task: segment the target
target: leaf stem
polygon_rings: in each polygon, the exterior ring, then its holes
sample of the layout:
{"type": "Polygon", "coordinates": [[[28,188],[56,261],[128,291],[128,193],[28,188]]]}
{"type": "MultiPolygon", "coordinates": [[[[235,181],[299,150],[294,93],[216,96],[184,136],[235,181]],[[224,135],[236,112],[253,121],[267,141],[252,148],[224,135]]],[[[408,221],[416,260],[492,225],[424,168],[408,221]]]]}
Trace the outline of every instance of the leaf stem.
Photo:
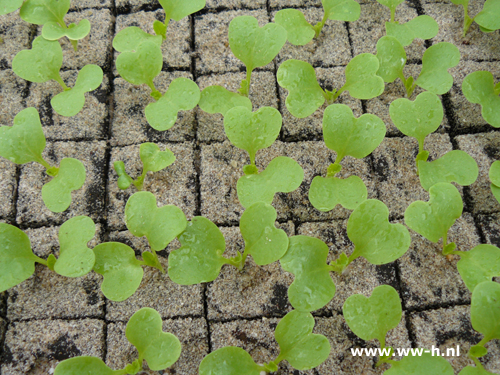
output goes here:
{"type": "Polygon", "coordinates": [[[79,51],[78,50],[78,40],[69,39],[70,38],[68,38],[71,43],[75,52],[79,51]]]}
{"type": "Polygon", "coordinates": [[[342,93],[345,91],[344,86],[346,85],[342,86],[339,90],[335,92],[331,100],[332,103],[336,101],[336,100],[341,94],[342,93]]]}
{"type": "Polygon", "coordinates": [[[71,90],[70,89],[64,82],[61,77],[59,71],[56,76],[53,77],[61,86],[64,90],[65,91],[71,90]]]}
{"type": "Polygon", "coordinates": [[[242,95],[248,97],[249,95],[250,86],[251,82],[252,70],[247,67],[246,74],[246,79],[241,81],[240,89],[238,89],[238,92],[242,95]]]}
{"type": "Polygon", "coordinates": [[[133,181],[134,187],[135,185],[138,191],[142,191],[143,189],[144,181],[148,171],[144,168],[142,173],[137,179],[133,181]]]}
{"type": "Polygon", "coordinates": [[[315,38],[318,38],[325,24],[328,19],[329,16],[325,11],[322,21],[316,24],[313,28],[315,32],[315,38]]]}
{"type": "Polygon", "coordinates": [[[395,22],[395,13],[396,9],[394,8],[392,8],[390,9],[391,13],[391,18],[390,22],[393,23],[395,22]]]}
{"type": "Polygon", "coordinates": [[[468,12],[468,1],[466,5],[463,5],[464,9],[464,18],[463,35],[461,36],[465,37],[471,25],[474,20],[473,18],[469,17],[468,12]]]}
{"type": "Polygon", "coordinates": [[[38,264],[39,263],[48,267],[48,262],[44,259],[37,256],[33,254],[34,258],[35,256],[35,260],[38,264]]]}

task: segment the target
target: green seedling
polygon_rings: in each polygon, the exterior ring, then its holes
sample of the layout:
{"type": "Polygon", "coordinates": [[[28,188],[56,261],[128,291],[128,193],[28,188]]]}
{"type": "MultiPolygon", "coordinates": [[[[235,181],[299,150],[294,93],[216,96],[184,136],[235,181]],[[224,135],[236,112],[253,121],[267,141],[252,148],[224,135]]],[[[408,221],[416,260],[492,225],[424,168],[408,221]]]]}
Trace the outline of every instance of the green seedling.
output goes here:
{"type": "Polygon", "coordinates": [[[470,291],[473,292],[476,286],[483,281],[491,281],[493,277],[500,276],[500,249],[494,245],[483,244],[475,247],[469,251],[453,251],[452,253],[460,256],[461,258],[457,264],[458,270],[465,284],[470,291]]]}
{"type": "Polygon", "coordinates": [[[0,223],[0,257],[2,261],[0,265],[0,293],[19,284],[32,276],[35,271],[35,263],[43,264],[60,275],[68,277],[80,277],[91,271],[95,261],[93,251],[87,248],[87,243],[95,236],[95,224],[91,219],[85,216],[78,216],[67,221],[59,228],[59,240],[60,246],[58,258],[51,254],[46,261],[33,253],[28,236],[21,230],[9,224],[0,223]]]}
{"type": "MultiPolygon", "coordinates": [[[[371,296],[367,298],[363,295],[359,294],[352,295],[348,297],[343,306],[343,315],[349,327],[357,336],[366,341],[374,339],[378,339],[381,349],[386,348],[386,336],[389,330],[396,328],[400,322],[402,317],[402,305],[397,291],[392,287],[388,285],[382,285],[374,289],[371,296]]],[[[380,357],[377,366],[389,360],[391,356],[380,357]]]]}
{"type": "Polygon", "coordinates": [[[500,161],[495,161],[491,166],[489,172],[489,177],[491,182],[490,187],[491,190],[494,196],[499,203],[500,203],[500,161]]]}
{"type": "Polygon", "coordinates": [[[241,86],[238,91],[243,95],[248,97],[250,88],[252,71],[256,68],[265,66],[271,62],[278,54],[286,42],[287,36],[286,30],[280,25],[273,23],[268,23],[263,28],[259,27],[258,21],[255,17],[247,16],[242,16],[234,18],[230,23],[228,34],[230,48],[234,55],[245,64],[247,70],[246,79],[241,82],[241,86]]]}
{"type": "Polygon", "coordinates": [[[404,2],[404,0],[377,0],[380,4],[389,8],[391,13],[391,17],[390,21],[393,22],[395,22],[395,14],[397,6],[404,2]]]}
{"type": "Polygon", "coordinates": [[[85,168],[81,162],[72,158],[63,158],[59,167],[52,166],[41,156],[46,146],[46,142],[38,112],[35,108],[31,107],[20,112],[15,116],[13,126],[0,126],[0,155],[14,163],[19,164],[25,164],[31,162],[37,162],[46,168],[46,174],[54,178],[42,187],[42,198],[47,208],[54,212],[63,212],[71,205],[71,195],[72,191],[80,189],[83,185],[86,177],[86,172],[85,168]]]}
{"type": "Polygon", "coordinates": [[[323,90],[318,83],[314,69],[311,65],[303,61],[290,59],[281,64],[277,73],[277,78],[279,85],[289,91],[286,101],[286,105],[291,114],[298,118],[305,118],[312,114],[327,101],[331,105],[340,95],[343,91],[348,91],[352,97],[359,99],[370,99],[379,96],[384,90],[384,83],[382,78],[376,75],[379,68],[379,62],[376,56],[366,53],[357,56],[350,61],[346,68],[345,74],[346,78],[346,82],[340,89],[331,91],[323,90]]]}
{"type": "Polygon", "coordinates": [[[314,38],[318,38],[327,20],[335,20],[348,22],[352,22],[358,20],[360,16],[360,4],[353,0],[322,0],[324,12],[323,19],[314,26],[307,21],[304,15],[301,11],[294,9],[283,9],[276,13],[275,18],[275,22],[287,30],[287,38],[290,43],[297,46],[301,46],[307,44],[314,38]]]}
{"type": "Polygon", "coordinates": [[[309,200],[316,209],[326,212],[331,210],[339,203],[345,208],[352,210],[367,199],[367,190],[362,180],[357,176],[352,176],[344,180],[334,176],[341,171],[341,162],[345,155],[360,159],[369,155],[381,143],[385,136],[386,130],[384,122],[376,116],[371,114],[365,114],[356,119],[348,106],[341,104],[333,104],[326,108],[323,119],[323,136],[327,147],[336,152],[337,156],[334,163],[329,166],[326,178],[317,175],[312,181],[309,193],[309,200]]]}
{"type": "Polygon", "coordinates": [[[318,366],[328,358],[331,348],[329,341],[325,336],[311,333],[315,324],[315,320],[311,314],[297,311],[290,311],[279,323],[275,331],[275,338],[280,348],[279,356],[273,361],[262,365],[256,363],[246,351],[237,347],[225,347],[212,352],[203,359],[199,368],[199,375],[209,375],[213,374],[224,375],[259,375],[263,372],[268,373],[277,371],[279,363],[285,360],[294,368],[298,370],[307,370],[318,366]]]}
{"type": "Polygon", "coordinates": [[[81,111],[85,103],[85,93],[95,90],[101,85],[103,78],[103,74],[102,70],[99,66],[91,64],[84,66],[78,74],[77,80],[73,88],[70,88],[65,84],[60,75],[63,58],[62,49],[58,41],[50,41],[40,36],[33,40],[32,49],[20,51],[13,60],[12,65],[13,71],[20,77],[28,81],[39,83],[43,83],[52,80],[58,82],[64,91],[51,99],[51,104],[55,111],[63,116],[69,117],[74,116],[81,111]]]}
{"type": "Polygon", "coordinates": [[[443,241],[443,255],[449,255],[456,247],[455,242],[448,243],[447,238],[448,232],[455,222],[462,214],[463,208],[462,197],[456,187],[449,183],[438,183],[429,188],[430,202],[417,201],[412,203],[405,211],[404,218],[406,225],[413,230],[432,242],[437,243],[442,237],[443,241]]]}
{"type": "Polygon", "coordinates": [[[464,20],[462,37],[465,37],[470,27],[474,21],[478,24],[481,30],[486,33],[489,33],[494,31],[500,29],[500,0],[488,0],[484,3],[482,11],[478,13],[475,17],[471,18],[468,14],[468,8],[469,0],[451,0],[453,4],[463,6],[464,12],[464,20]]]}
{"type": "Polygon", "coordinates": [[[223,256],[226,247],[224,238],[218,227],[209,220],[202,217],[194,217],[186,229],[179,237],[182,247],[171,252],[169,258],[169,276],[175,282],[182,285],[191,285],[215,280],[218,276],[223,265],[228,264],[242,270],[248,255],[252,256],[257,265],[266,265],[277,261],[286,253],[288,246],[288,237],[284,231],[275,227],[275,221],[277,217],[276,211],[271,205],[261,202],[253,205],[244,212],[240,221],[240,230],[245,243],[245,248],[243,253],[238,252],[235,257],[227,258],[223,256]]]}
{"type": "Polygon", "coordinates": [[[248,97],[230,91],[221,86],[214,85],[206,88],[202,91],[199,103],[199,107],[205,112],[212,114],[220,113],[224,116],[231,109],[235,107],[244,107],[250,111],[252,111],[252,103],[248,97]]]}
{"type": "Polygon", "coordinates": [[[431,374],[448,375],[454,375],[454,370],[450,363],[444,358],[440,356],[435,356],[429,353],[430,351],[427,352],[422,352],[421,355],[417,355],[409,354],[399,361],[395,361],[391,359],[384,361],[391,365],[390,369],[384,372],[384,375],[427,375],[431,374]]]}
{"type": "Polygon", "coordinates": [[[159,0],[160,5],[162,6],[165,12],[165,23],[155,20],[153,27],[156,34],[162,36],[163,40],[166,40],[166,35],[170,19],[174,19],[177,22],[186,17],[204,8],[206,4],[206,0],[159,0]]]}
{"type": "Polygon", "coordinates": [[[0,15],[2,15],[10,13],[15,11],[21,7],[24,1],[25,0],[0,0],[0,15]]]}
{"type": "Polygon", "coordinates": [[[140,192],[143,189],[144,181],[148,172],[157,172],[166,168],[170,165],[175,162],[176,158],[172,151],[167,148],[161,152],[157,144],[151,143],[144,143],[140,145],[140,158],[143,164],[143,169],[141,175],[134,180],[127,173],[125,169],[125,165],[123,161],[118,161],[114,163],[114,169],[119,177],[117,183],[120,189],[125,190],[129,188],[132,183],[140,192]]]}
{"type": "Polygon", "coordinates": [[[163,332],[162,327],[162,320],[160,315],[156,310],[149,308],[142,308],[131,317],[127,324],[125,334],[129,342],[137,349],[138,355],[138,359],[131,363],[121,370],[113,370],[104,363],[100,358],[87,356],[77,357],[65,360],[59,363],[54,371],[54,375],[79,375],[83,374],[102,375],[122,375],[129,374],[134,375],[143,371],[143,361],[146,361],[149,369],[153,371],[159,371],[167,369],[171,366],[179,359],[181,352],[181,343],[175,335],[163,332]]]}
{"type": "Polygon", "coordinates": [[[496,128],[500,127],[500,81],[495,85],[493,76],[490,72],[484,71],[476,71],[466,76],[462,84],[462,90],[464,95],[469,102],[481,105],[481,113],[484,120],[491,125],[496,128]]]}

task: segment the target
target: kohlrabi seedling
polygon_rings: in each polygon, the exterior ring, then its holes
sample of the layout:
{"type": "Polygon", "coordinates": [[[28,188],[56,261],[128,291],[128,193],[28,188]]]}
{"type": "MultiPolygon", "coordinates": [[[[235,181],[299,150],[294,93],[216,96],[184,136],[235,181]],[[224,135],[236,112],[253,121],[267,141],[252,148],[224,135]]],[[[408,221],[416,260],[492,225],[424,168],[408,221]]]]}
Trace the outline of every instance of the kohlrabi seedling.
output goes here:
{"type": "Polygon", "coordinates": [[[252,103],[248,97],[230,91],[221,86],[214,85],[207,87],[202,91],[199,103],[199,107],[205,112],[212,114],[220,113],[224,116],[231,109],[235,107],[244,107],[250,111],[252,111],[252,103]]]}
{"type": "Polygon", "coordinates": [[[23,231],[9,224],[0,223],[0,257],[2,261],[0,265],[0,293],[17,285],[29,278],[35,272],[35,263],[43,264],[60,275],[68,277],[80,277],[91,271],[95,261],[94,254],[86,245],[95,236],[95,224],[91,219],[85,216],[78,216],[67,221],[59,228],[59,240],[60,246],[58,259],[52,254],[45,260],[35,255],[32,250],[29,238],[23,231]]]}
{"type": "Polygon", "coordinates": [[[58,41],[50,41],[40,36],[33,40],[32,49],[20,51],[15,57],[12,62],[13,71],[20,77],[28,81],[39,83],[43,83],[52,80],[54,80],[60,84],[64,91],[51,99],[51,105],[58,114],[68,117],[74,116],[81,111],[85,103],[85,93],[95,90],[101,85],[103,78],[103,71],[99,66],[91,64],[85,66],[80,70],[74,87],[70,88],[65,84],[60,75],[60,70],[62,65],[63,57],[62,49],[58,41]]]}
{"type": "Polygon", "coordinates": [[[167,148],[161,152],[157,144],[151,143],[144,143],[140,145],[140,158],[143,164],[143,170],[140,176],[135,180],[130,177],[125,170],[125,165],[123,161],[116,161],[114,164],[114,169],[119,177],[117,183],[120,189],[125,190],[129,188],[132,183],[140,192],[142,190],[145,178],[148,172],[157,172],[166,168],[174,162],[176,158],[172,151],[167,148]]]}
{"type": "Polygon", "coordinates": [[[247,70],[246,79],[241,82],[241,86],[238,91],[244,96],[248,96],[250,87],[252,71],[256,68],[265,66],[271,62],[277,55],[286,42],[287,36],[286,30],[280,25],[273,23],[268,23],[263,28],[259,27],[258,21],[255,17],[249,16],[240,16],[232,19],[229,26],[228,37],[231,50],[236,57],[245,64],[247,70]]]}
{"type": "Polygon", "coordinates": [[[170,19],[174,19],[177,22],[186,17],[204,8],[206,4],[206,0],[159,0],[160,5],[162,6],[165,12],[165,23],[158,20],[154,21],[153,27],[156,34],[162,36],[163,40],[166,40],[166,35],[170,19]]]}
{"type": "Polygon", "coordinates": [[[497,201],[500,203],[500,161],[495,161],[491,166],[489,172],[489,177],[491,182],[490,187],[493,194],[497,201]]]}
{"type": "Polygon", "coordinates": [[[462,84],[462,91],[467,100],[472,103],[481,105],[481,113],[484,120],[494,127],[499,128],[500,126],[500,82],[495,84],[493,75],[487,71],[476,71],[466,76],[462,84]]]}
{"type": "Polygon", "coordinates": [[[399,361],[395,361],[391,359],[384,360],[391,365],[390,369],[385,371],[383,375],[427,375],[431,374],[448,375],[454,375],[454,370],[450,363],[444,357],[432,355],[429,350],[423,352],[419,355],[415,355],[411,353],[405,356],[399,361]]]}
{"type": "Polygon", "coordinates": [[[1,156],[17,164],[23,164],[31,162],[37,162],[46,168],[46,173],[54,178],[42,187],[42,198],[47,208],[54,212],[63,212],[71,205],[71,195],[72,191],[79,189],[83,186],[86,176],[86,172],[85,168],[81,162],[72,158],[63,158],[59,167],[53,166],[43,159],[42,154],[46,146],[46,142],[38,112],[35,108],[31,107],[18,113],[14,119],[13,127],[5,126],[0,126],[0,156],[1,156]]]}
{"type": "Polygon", "coordinates": [[[54,371],[54,375],[80,375],[84,374],[101,375],[124,375],[129,374],[134,375],[143,371],[143,361],[146,361],[148,368],[152,371],[159,371],[164,370],[171,366],[179,359],[182,348],[179,340],[174,334],[162,332],[162,320],[160,315],[156,310],[149,308],[142,308],[131,317],[127,324],[125,334],[128,340],[137,350],[139,356],[137,360],[128,364],[123,370],[114,370],[107,366],[100,358],[87,356],[77,357],[65,360],[59,363],[54,371]]]}
{"type": "Polygon", "coordinates": [[[275,16],[275,22],[285,28],[287,32],[287,38],[290,43],[294,45],[301,46],[307,44],[314,38],[319,36],[327,20],[335,20],[348,22],[352,22],[358,20],[360,16],[360,4],[353,0],[321,0],[324,11],[323,19],[314,26],[307,21],[304,15],[301,11],[294,9],[284,9],[277,12],[275,16]]]}
{"type": "Polygon", "coordinates": [[[457,262],[457,267],[462,279],[469,290],[473,292],[474,288],[480,283],[484,281],[491,281],[493,277],[500,276],[500,249],[495,246],[486,244],[481,244],[468,251],[453,251],[452,254],[460,255],[461,259],[457,262]]]}
{"type": "Polygon", "coordinates": [[[346,82],[340,89],[334,89],[333,91],[323,90],[318,83],[314,68],[308,63],[303,61],[290,59],[281,64],[277,73],[277,78],[279,85],[289,91],[286,101],[286,105],[291,114],[298,118],[305,118],[312,114],[320,107],[324,104],[325,100],[331,105],[343,91],[348,91],[352,97],[359,99],[370,99],[379,96],[384,90],[384,80],[376,74],[379,69],[379,62],[376,56],[368,53],[364,53],[357,56],[350,61],[345,70],[346,82]]]}
{"type": "Polygon", "coordinates": [[[487,0],[484,4],[482,11],[477,14],[473,19],[468,14],[468,8],[469,0],[451,0],[454,4],[458,5],[462,5],[464,9],[464,19],[463,32],[462,36],[464,37],[472,24],[475,21],[483,32],[488,33],[492,32],[500,28],[500,0],[487,0]]]}
{"type": "Polygon", "coordinates": [[[341,171],[341,162],[345,155],[360,159],[369,155],[381,143],[385,136],[386,130],[384,122],[376,116],[371,114],[365,114],[356,119],[348,106],[341,104],[333,104],[326,108],[323,119],[323,136],[327,147],[337,153],[336,161],[329,166],[326,178],[317,175],[312,181],[309,193],[309,200],[316,209],[326,212],[332,210],[338,203],[348,209],[353,210],[367,198],[367,190],[362,180],[357,176],[351,176],[345,180],[334,176],[341,171]]]}
{"type": "Polygon", "coordinates": [[[308,370],[318,366],[328,358],[331,348],[329,341],[325,336],[311,333],[315,324],[315,320],[311,314],[294,310],[288,313],[278,324],[275,331],[275,337],[280,349],[278,357],[274,360],[265,364],[257,364],[245,350],[237,347],[225,347],[212,352],[203,359],[199,368],[199,375],[210,375],[214,374],[221,375],[260,375],[264,372],[268,373],[277,371],[279,363],[286,361],[296,370],[308,370]]]}

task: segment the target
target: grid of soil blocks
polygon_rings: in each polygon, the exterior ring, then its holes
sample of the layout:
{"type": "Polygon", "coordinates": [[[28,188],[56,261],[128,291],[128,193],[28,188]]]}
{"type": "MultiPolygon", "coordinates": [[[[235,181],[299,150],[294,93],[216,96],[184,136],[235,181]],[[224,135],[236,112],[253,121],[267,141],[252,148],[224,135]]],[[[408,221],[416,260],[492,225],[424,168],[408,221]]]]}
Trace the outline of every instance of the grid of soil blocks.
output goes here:
{"type": "MultiPolygon", "coordinates": [[[[25,82],[12,72],[12,58],[20,51],[29,47],[42,28],[21,21],[19,11],[0,17],[0,125],[11,125],[15,115],[27,106],[38,109],[47,141],[44,157],[55,164],[65,157],[81,159],[88,173],[84,188],[74,192],[71,206],[63,213],[54,214],[44,207],[39,190],[48,179],[41,166],[30,163],[19,167],[4,159],[0,160],[0,221],[18,226],[28,234],[35,253],[43,258],[59,252],[57,229],[69,218],[87,214],[97,223],[97,232],[89,247],[108,241],[122,242],[132,247],[138,257],[149,248],[145,239],[131,236],[124,223],[124,205],[134,190],[119,191],[113,163],[121,159],[133,178],[140,174],[139,144],[150,141],[173,151],[177,159],[170,168],[146,176],[145,189],[154,193],[159,205],[176,204],[190,219],[201,214],[217,224],[226,238],[226,256],[233,256],[244,247],[238,223],[244,210],[237,199],[236,183],[249,159],[245,153],[230,144],[224,132],[222,116],[195,109],[181,113],[173,129],[158,133],[147,124],[143,108],[153,101],[146,86],[134,86],[121,78],[114,65],[118,54],[111,48],[114,35],[127,26],[139,26],[151,33],[154,20],[164,21],[164,13],[157,0],[74,0],[66,21],[91,20],[92,30],[75,51],[67,40],[61,39],[64,56],[62,78],[73,85],[77,69],[90,62],[104,68],[104,82],[98,89],[87,94],[85,108],[73,118],[60,117],[50,106],[50,98],[60,90],[55,82],[43,84],[25,82]]],[[[258,363],[275,359],[279,350],[273,334],[280,319],[292,309],[286,294],[294,276],[282,270],[279,263],[258,267],[250,256],[242,273],[226,265],[213,283],[180,287],[154,268],[146,269],[139,290],[125,302],[109,302],[100,291],[102,276],[93,273],[78,279],[64,278],[39,265],[31,278],[0,295],[0,375],[50,374],[61,360],[81,355],[98,356],[116,370],[137,357],[136,351],[125,338],[125,324],[134,312],[143,307],[154,307],[162,317],[164,330],[178,335],[184,349],[178,362],[170,369],[157,373],[144,368],[146,374],[194,375],[205,354],[230,344],[245,348],[258,363]]],[[[470,294],[456,270],[457,257],[441,257],[439,247],[412,231],[412,245],[406,254],[394,263],[375,267],[360,257],[342,276],[331,274],[338,292],[328,305],[313,313],[316,321],[314,332],[326,335],[333,349],[328,360],[312,371],[295,371],[284,361],[276,375],[381,374],[388,366],[375,367],[375,357],[352,357],[350,348],[379,346],[377,340],[363,341],[351,333],[342,315],[342,304],[354,292],[369,296],[375,287],[388,283],[400,293],[404,315],[398,327],[388,333],[387,344],[393,347],[460,348],[462,357],[447,357],[456,372],[471,362],[465,353],[482,338],[470,325],[470,294]]],[[[328,90],[342,86],[346,64],[359,53],[374,53],[376,40],[383,35],[390,11],[374,1],[361,0],[361,18],[355,22],[328,21],[320,37],[302,48],[287,43],[273,62],[253,73],[250,94],[254,109],[268,105],[281,111],[284,125],[277,143],[257,154],[257,165],[261,170],[277,155],[293,157],[305,171],[304,183],[294,192],[276,194],[273,204],[278,213],[277,226],[290,235],[306,235],[319,238],[329,246],[328,262],[354,250],[345,230],[350,211],[339,207],[325,214],[311,207],[307,194],[313,177],[324,174],[337,155],[323,143],[321,121],[326,105],[305,120],[292,117],[285,105],[287,92],[277,85],[276,73],[281,63],[290,58],[304,60],[313,65],[321,85],[328,90]]],[[[472,71],[487,70],[500,80],[500,32],[485,34],[474,23],[465,39],[461,37],[463,9],[445,0],[407,0],[396,12],[396,20],[403,22],[423,13],[435,17],[440,27],[439,35],[427,42],[417,41],[407,48],[408,60],[405,74],[416,76],[421,68],[423,51],[439,41],[455,43],[461,53],[461,63],[451,70],[455,84],[449,93],[441,96],[446,116],[437,132],[426,139],[431,161],[454,149],[467,151],[479,164],[479,178],[472,186],[459,189],[465,202],[464,214],[450,230],[450,238],[464,251],[484,242],[500,246],[500,208],[489,188],[488,169],[500,156],[500,132],[485,123],[478,105],[469,103],[462,94],[461,81],[472,71]]],[[[170,21],[167,43],[163,44],[163,70],[154,83],[163,93],[175,77],[193,78],[202,89],[215,83],[235,91],[245,75],[243,64],[232,55],[227,38],[228,23],[238,15],[256,16],[261,26],[273,20],[277,11],[289,7],[299,8],[313,24],[322,19],[321,0],[208,0],[205,9],[178,22],[170,21]]],[[[387,137],[371,156],[361,160],[346,157],[340,176],[360,175],[368,189],[368,198],[378,198],[389,207],[391,223],[403,223],[404,209],[415,200],[428,200],[428,194],[420,186],[413,162],[418,151],[417,141],[403,136],[391,122],[388,112],[390,102],[404,95],[404,88],[398,79],[378,98],[361,102],[343,92],[338,101],[351,107],[356,117],[364,113],[377,114],[387,125],[387,137]]],[[[500,374],[500,342],[493,340],[481,361],[487,370],[500,374]]],[[[164,268],[168,268],[168,254],[181,245],[177,239],[158,255],[164,268]]],[[[483,1],[471,4],[472,16],[482,7],[483,1]]]]}

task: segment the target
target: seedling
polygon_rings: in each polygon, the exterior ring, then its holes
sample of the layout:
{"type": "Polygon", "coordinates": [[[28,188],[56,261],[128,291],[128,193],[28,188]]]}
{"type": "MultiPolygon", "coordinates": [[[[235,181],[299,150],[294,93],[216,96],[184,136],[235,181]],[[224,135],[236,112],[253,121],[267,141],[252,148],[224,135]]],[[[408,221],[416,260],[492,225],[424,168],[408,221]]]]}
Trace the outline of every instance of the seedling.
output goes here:
{"type": "Polygon", "coordinates": [[[277,78],[279,85],[289,91],[286,101],[286,105],[291,114],[298,118],[305,118],[312,114],[323,105],[326,100],[330,105],[339,97],[342,92],[348,91],[352,97],[359,99],[370,99],[379,96],[384,90],[384,80],[376,74],[379,69],[379,60],[372,54],[365,53],[357,56],[350,61],[346,68],[346,82],[340,89],[331,91],[323,90],[318,83],[314,69],[311,65],[303,61],[290,59],[281,64],[277,73],[277,78]]]}
{"type": "Polygon", "coordinates": [[[474,21],[478,24],[481,30],[486,33],[489,33],[494,31],[500,29],[500,0],[488,0],[484,3],[482,11],[477,14],[473,19],[468,14],[468,8],[469,0],[451,0],[454,4],[463,6],[464,10],[464,19],[463,32],[462,37],[465,37],[467,32],[474,21]]]}
{"type": "Polygon", "coordinates": [[[311,314],[294,310],[288,313],[278,324],[275,331],[275,338],[280,348],[279,356],[273,361],[262,365],[257,364],[245,350],[237,347],[225,347],[212,352],[203,359],[199,368],[199,375],[206,375],[214,374],[223,375],[234,375],[238,374],[253,375],[260,375],[264,372],[268,373],[277,371],[279,363],[285,360],[294,368],[298,370],[307,370],[318,366],[328,358],[331,348],[329,341],[325,336],[311,333],[315,324],[315,320],[311,314]]]}
{"type": "Polygon", "coordinates": [[[490,166],[489,176],[491,183],[490,187],[493,194],[497,201],[500,203],[500,161],[496,161],[490,166]]]}
{"type": "Polygon", "coordinates": [[[52,80],[58,82],[64,91],[51,99],[51,104],[55,111],[62,116],[71,117],[79,113],[82,109],[85,103],[85,93],[95,90],[101,85],[103,78],[103,74],[102,70],[99,66],[91,64],[85,66],[80,70],[74,87],[70,88],[65,84],[60,75],[63,58],[62,49],[58,41],[50,41],[40,36],[33,40],[32,49],[20,51],[13,60],[12,65],[13,71],[20,77],[28,81],[39,83],[43,83],[52,80]]]}
{"type": "Polygon", "coordinates": [[[77,357],[65,360],[59,363],[54,371],[54,375],[75,375],[79,374],[112,375],[123,375],[128,374],[135,375],[143,370],[143,361],[145,360],[150,370],[155,371],[165,370],[171,366],[179,359],[181,352],[181,343],[175,335],[163,332],[162,327],[162,320],[160,315],[156,310],[149,308],[142,308],[131,317],[127,324],[125,333],[128,340],[137,350],[139,355],[138,359],[131,363],[121,370],[114,370],[107,366],[100,358],[87,356],[77,357]]]}
{"type": "Polygon", "coordinates": [[[301,11],[294,9],[283,9],[276,13],[275,18],[276,23],[284,27],[287,32],[287,38],[290,43],[297,46],[301,46],[307,44],[314,38],[318,38],[327,20],[335,20],[349,22],[358,20],[360,16],[360,4],[353,0],[321,0],[324,11],[323,19],[314,26],[307,21],[304,15],[301,11]]]}
{"type": "Polygon", "coordinates": [[[132,183],[140,192],[143,189],[144,181],[148,172],[157,172],[166,168],[174,162],[176,158],[172,151],[167,148],[162,152],[157,145],[153,143],[143,143],[140,147],[140,158],[143,164],[143,170],[140,176],[134,180],[129,176],[125,170],[125,165],[123,161],[116,161],[114,164],[114,169],[119,177],[117,183],[120,189],[125,190],[129,188],[132,183]]]}
{"type": "Polygon", "coordinates": [[[60,275],[73,278],[83,276],[91,271],[95,261],[93,252],[86,245],[95,236],[95,223],[87,216],[77,216],[67,221],[59,228],[59,239],[60,247],[58,259],[52,253],[46,260],[34,255],[29,238],[23,231],[9,224],[0,223],[0,257],[2,261],[0,265],[0,292],[10,289],[31,277],[35,271],[35,263],[43,264],[60,275]]]}
{"type": "Polygon", "coordinates": [[[404,374],[419,375],[437,374],[444,375],[454,375],[454,370],[450,363],[444,358],[440,356],[435,356],[429,353],[430,351],[424,352],[419,355],[415,355],[409,354],[399,361],[395,361],[391,359],[384,361],[391,365],[390,369],[384,372],[384,375],[400,375],[404,374]]]}
{"type": "Polygon", "coordinates": [[[496,128],[500,127],[500,81],[495,85],[493,76],[490,72],[484,71],[477,71],[466,76],[462,84],[462,90],[464,95],[469,102],[481,105],[481,113],[484,120],[491,125],[496,128]]]}
{"type": "Polygon", "coordinates": [[[166,35],[170,19],[174,19],[177,22],[186,17],[204,8],[206,4],[206,0],[159,0],[160,5],[162,6],[165,12],[165,23],[160,22],[162,21],[155,20],[153,25],[155,33],[162,36],[163,40],[166,40],[166,35]]]}
{"type": "Polygon", "coordinates": [[[461,277],[469,290],[473,292],[476,286],[483,281],[491,281],[493,277],[500,276],[500,249],[495,246],[486,244],[475,246],[471,251],[453,251],[452,253],[460,256],[461,258],[457,264],[457,267],[461,277]]]}
{"type": "Polygon", "coordinates": [[[35,108],[31,107],[18,113],[14,119],[13,127],[5,126],[0,126],[0,156],[1,156],[17,164],[23,164],[31,162],[37,162],[46,168],[46,174],[54,178],[42,187],[42,198],[47,208],[54,212],[63,212],[71,205],[71,195],[72,191],[79,189],[83,186],[86,176],[86,172],[85,168],[81,162],[72,158],[66,158],[62,159],[59,167],[51,166],[42,156],[46,143],[42,128],[38,112],[35,108]]]}
{"type": "Polygon", "coordinates": [[[326,108],[323,119],[323,137],[328,148],[336,152],[337,156],[334,163],[329,166],[326,178],[319,176],[313,178],[309,192],[309,199],[315,208],[324,212],[331,211],[338,203],[348,209],[353,210],[361,203],[367,199],[367,190],[362,180],[357,176],[351,176],[344,180],[334,176],[341,171],[341,162],[345,155],[360,159],[369,155],[381,143],[385,136],[386,130],[384,122],[376,116],[371,114],[365,114],[356,119],[348,106],[340,104],[333,104],[326,108]]]}

